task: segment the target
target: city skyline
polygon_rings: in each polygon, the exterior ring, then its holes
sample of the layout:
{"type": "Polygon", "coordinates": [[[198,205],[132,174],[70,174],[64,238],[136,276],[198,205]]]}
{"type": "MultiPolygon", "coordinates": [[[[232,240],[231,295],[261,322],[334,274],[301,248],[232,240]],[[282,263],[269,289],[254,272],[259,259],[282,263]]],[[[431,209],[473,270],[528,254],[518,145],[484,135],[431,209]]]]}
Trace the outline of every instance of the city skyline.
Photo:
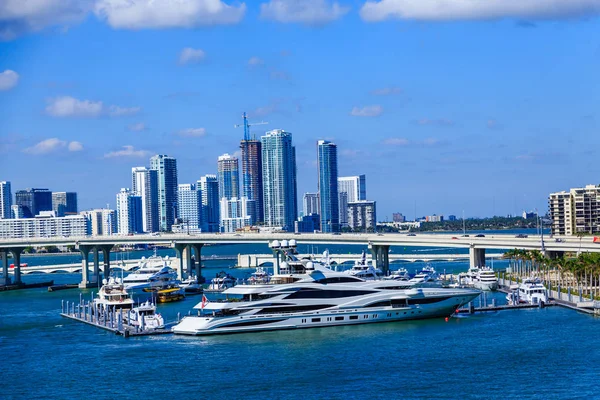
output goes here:
{"type": "MultiPolygon", "coordinates": [[[[298,163],[298,194],[317,191],[314,143],[321,138],[338,144],[339,175],[369,175],[369,198],[377,201],[379,219],[390,219],[395,211],[411,218],[434,213],[473,216],[519,214],[524,210],[547,210],[547,193],[597,182],[600,171],[592,151],[600,145],[598,105],[600,98],[596,71],[600,66],[598,1],[568,2],[534,2],[523,8],[500,3],[471,9],[461,2],[451,0],[444,11],[409,1],[340,1],[310,0],[291,2],[285,0],[238,3],[216,1],[221,10],[218,18],[204,9],[190,16],[165,22],[161,13],[144,14],[150,19],[123,20],[124,8],[96,14],[71,2],[51,13],[33,7],[15,17],[0,13],[0,167],[13,192],[30,187],[49,187],[78,193],[79,210],[114,205],[114,194],[131,184],[127,175],[119,171],[139,164],[153,154],[168,154],[178,160],[180,182],[195,182],[203,175],[216,173],[214,158],[228,152],[236,156],[242,134],[234,126],[245,109],[253,121],[269,121],[269,128],[293,131],[298,163]],[[551,13],[542,4],[556,4],[551,13]]],[[[131,16],[139,17],[139,1],[131,1],[131,16]]],[[[252,127],[252,136],[262,136],[267,129],[252,127]]]]}

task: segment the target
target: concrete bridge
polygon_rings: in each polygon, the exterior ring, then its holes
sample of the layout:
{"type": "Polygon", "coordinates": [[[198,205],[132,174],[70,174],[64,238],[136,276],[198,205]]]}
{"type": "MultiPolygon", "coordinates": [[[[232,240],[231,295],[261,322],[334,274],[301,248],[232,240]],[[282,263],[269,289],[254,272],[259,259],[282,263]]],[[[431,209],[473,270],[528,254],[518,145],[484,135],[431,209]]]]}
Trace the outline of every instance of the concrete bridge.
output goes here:
{"type": "Polygon", "coordinates": [[[1,239],[0,246],[3,275],[8,278],[8,253],[12,254],[15,267],[14,276],[15,284],[21,281],[20,262],[21,254],[26,247],[61,246],[75,246],[82,254],[82,278],[81,287],[96,285],[100,275],[99,253],[103,252],[103,262],[102,271],[106,277],[110,272],[110,252],[115,245],[153,244],[170,246],[175,249],[179,262],[176,267],[180,277],[195,272],[198,277],[201,272],[199,261],[192,263],[192,252],[196,260],[200,260],[202,246],[206,244],[214,244],[269,243],[274,240],[285,240],[294,239],[300,244],[337,244],[369,246],[376,265],[386,271],[389,267],[389,246],[461,248],[469,249],[469,259],[472,266],[482,265],[485,261],[485,249],[514,249],[539,250],[551,255],[566,252],[600,252],[600,243],[594,243],[593,238],[561,237],[559,242],[554,239],[543,240],[540,236],[530,236],[526,238],[497,234],[480,237],[465,237],[448,234],[419,234],[412,236],[405,234],[303,234],[299,235],[288,233],[232,233],[230,234],[200,234],[196,235],[174,234],[121,236],[117,235],[106,236],[62,237],[10,239],[1,239]],[[93,260],[91,265],[90,254],[93,260]]]}

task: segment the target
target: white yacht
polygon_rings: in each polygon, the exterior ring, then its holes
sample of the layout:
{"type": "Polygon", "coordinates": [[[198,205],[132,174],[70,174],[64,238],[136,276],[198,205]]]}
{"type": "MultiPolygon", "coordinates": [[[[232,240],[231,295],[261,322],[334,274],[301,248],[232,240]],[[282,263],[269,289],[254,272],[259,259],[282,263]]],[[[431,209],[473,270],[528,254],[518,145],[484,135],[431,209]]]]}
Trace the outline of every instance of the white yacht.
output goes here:
{"type": "Polygon", "coordinates": [[[100,289],[97,295],[98,297],[93,300],[94,305],[101,311],[105,311],[111,309],[129,309],[133,307],[134,301],[129,293],[124,286],[121,279],[112,277],[103,280],[103,285],[100,289]]]}
{"type": "Polygon", "coordinates": [[[472,289],[424,288],[405,289],[394,280],[366,281],[344,273],[334,271],[308,260],[303,260],[307,277],[297,279],[294,283],[263,285],[239,285],[224,292],[228,300],[209,302],[204,296],[202,302],[193,307],[198,310],[198,316],[186,316],[172,329],[175,334],[204,335],[332,326],[451,316],[455,310],[478,296],[480,291],[472,289]]]}
{"type": "Polygon", "coordinates": [[[382,279],[383,275],[382,270],[368,263],[366,258],[366,254],[363,250],[362,256],[360,261],[356,261],[352,268],[345,272],[351,275],[365,280],[375,280],[382,279]]]}
{"type": "Polygon", "coordinates": [[[439,282],[439,276],[433,267],[427,265],[412,278],[408,282],[414,285],[419,285],[427,283],[428,284],[435,284],[439,282]]]}
{"type": "Polygon", "coordinates": [[[204,291],[211,292],[222,292],[227,289],[236,286],[237,280],[229,274],[223,271],[219,272],[221,273],[216,274],[215,278],[211,279],[211,281],[208,287],[204,291]]]}
{"type": "Polygon", "coordinates": [[[534,304],[547,303],[547,290],[539,278],[527,278],[519,285],[511,285],[511,292],[507,294],[507,300],[510,304],[525,303],[534,304]]]}
{"type": "Polygon", "coordinates": [[[409,274],[407,269],[403,267],[391,272],[390,275],[384,277],[384,279],[389,280],[403,281],[408,282],[411,278],[409,274]]]}
{"type": "Polygon", "coordinates": [[[156,291],[178,284],[176,271],[168,266],[168,257],[163,258],[158,256],[153,256],[146,259],[144,256],[140,261],[138,269],[123,278],[123,284],[125,288],[136,302],[141,303],[150,300],[154,297],[156,291]]]}
{"type": "Polygon", "coordinates": [[[266,270],[262,267],[257,267],[256,271],[252,273],[248,279],[248,284],[254,284],[252,285],[262,284],[268,284],[271,277],[266,270]]]}
{"type": "Polygon", "coordinates": [[[125,323],[133,327],[137,327],[142,330],[162,329],[165,326],[164,319],[161,315],[156,313],[156,305],[148,301],[133,308],[124,314],[125,323]]]}
{"type": "Polygon", "coordinates": [[[493,291],[497,290],[498,286],[498,279],[493,269],[485,266],[480,268],[473,282],[473,286],[478,289],[485,291],[493,291]]]}
{"type": "Polygon", "coordinates": [[[204,280],[203,276],[199,281],[196,276],[192,275],[187,278],[181,281],[179,285],[183,289],[185,293],[198,294],[203,292],[203,288],[202,283],[204,280]]]}

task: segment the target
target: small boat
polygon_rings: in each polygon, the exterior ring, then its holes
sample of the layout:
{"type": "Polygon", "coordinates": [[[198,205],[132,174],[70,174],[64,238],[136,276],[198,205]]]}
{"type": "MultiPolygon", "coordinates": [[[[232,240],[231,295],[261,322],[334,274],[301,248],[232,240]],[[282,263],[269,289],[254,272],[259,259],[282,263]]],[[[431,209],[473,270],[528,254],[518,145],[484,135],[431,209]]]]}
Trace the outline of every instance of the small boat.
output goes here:
{"type": "Polygon", "coordinates": [[[422,268],[422,270],[417,273],[414,277],[409,280],[409,283],[416,285],[419,284],[434,284],[439,282],[439,276],[437,272],[436,272],[434,268],[428,265],[422,268]]]}
{"type": "Polygon", "coordinates": [[[142,330],[146,330],[161,329],[165,327],[164,319],[161,315],[156,313],[156,306],[148,301],[137,306],[131,309],[124,315],[125,323],[133,327],[138,327],[142,330]]]}
{"type": "Polygon", "coordinates": [[[213,292],[221,292],[236,285],[236,279],[227,273],[221,270],[212,280],[208,287],[204,291],[213,292]]]}
{"type": "Polygon", "coordinates": [[[399,270],[392,271],[390,275],[384,277],[384,279],[389,280],[404,281],[408,281],[410,280],[410,276],[407,270],[407,269],[402,267],[402,268],[397,269],[399,270]]]}
{"type": "Polygon", "coordinates": [[[351,275],[365,280],[378,280],[383,277],[383,273],[381,269],[377,268],[371,264],[369,264],[366,258],[366,254],[363,250],[361,260],[355,262],[351,269],[345,272],[351,275]]]}
{"type": "Polygon", "coordinates": [[[157,302],[162,303],[173,302],[183,300],[185,297],[185,292],[183,288],[179,287],[170,287],[172,288],[161,289],[157,291],[157,302]]]}
{"type": "Polygon", "coordinates": [[[203,288],[202,284],[205,280],[204,277],[197,278],[197,277],[192,275],[180,282],[179,286],[184,289],[184,292],[190,294],[198,294],[203,293],[203,288]]]}
{"type": "Polygon", "coordinates": [[[527,278],[519,285],[511,285],[510,290],[512,291],[506,295],[508,303],[514,305],[519,303],[536,304],[545,303],[548,301],[547,290],[539,278],[527,278]]]}
{"type": "Polygon", "coordinates": [[[258,267],[255,272],[251,274],[250,278],[248,278],[248,284],[255,285],[261,284],[265,284],[269,283],[270,279],[270,275],[265,271],[263,267],[258,267]]]}

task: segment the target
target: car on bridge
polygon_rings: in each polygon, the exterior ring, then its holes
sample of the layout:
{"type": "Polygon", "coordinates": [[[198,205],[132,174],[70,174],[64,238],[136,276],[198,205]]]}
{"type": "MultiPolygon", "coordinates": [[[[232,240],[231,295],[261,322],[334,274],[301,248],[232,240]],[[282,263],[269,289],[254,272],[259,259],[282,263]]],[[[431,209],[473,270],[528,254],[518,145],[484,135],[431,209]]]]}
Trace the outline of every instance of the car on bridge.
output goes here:
{"type": "Polygon", "coordinates": [[[519,234],[514,237],[518,238],[528,238],[528,235],[524,234],[519,234]]]}
{"type": "Polygon", "coordinates": [[[417,235],[413,233],[409,233],[409,234],[406,235],[408,236],[415,236],[417,235]]]}
{"type": "Polygon", "coordinates": [[[483,234],[479,234],[475,235],[475,237],[485,237],[485,235],[483,234]]]}

